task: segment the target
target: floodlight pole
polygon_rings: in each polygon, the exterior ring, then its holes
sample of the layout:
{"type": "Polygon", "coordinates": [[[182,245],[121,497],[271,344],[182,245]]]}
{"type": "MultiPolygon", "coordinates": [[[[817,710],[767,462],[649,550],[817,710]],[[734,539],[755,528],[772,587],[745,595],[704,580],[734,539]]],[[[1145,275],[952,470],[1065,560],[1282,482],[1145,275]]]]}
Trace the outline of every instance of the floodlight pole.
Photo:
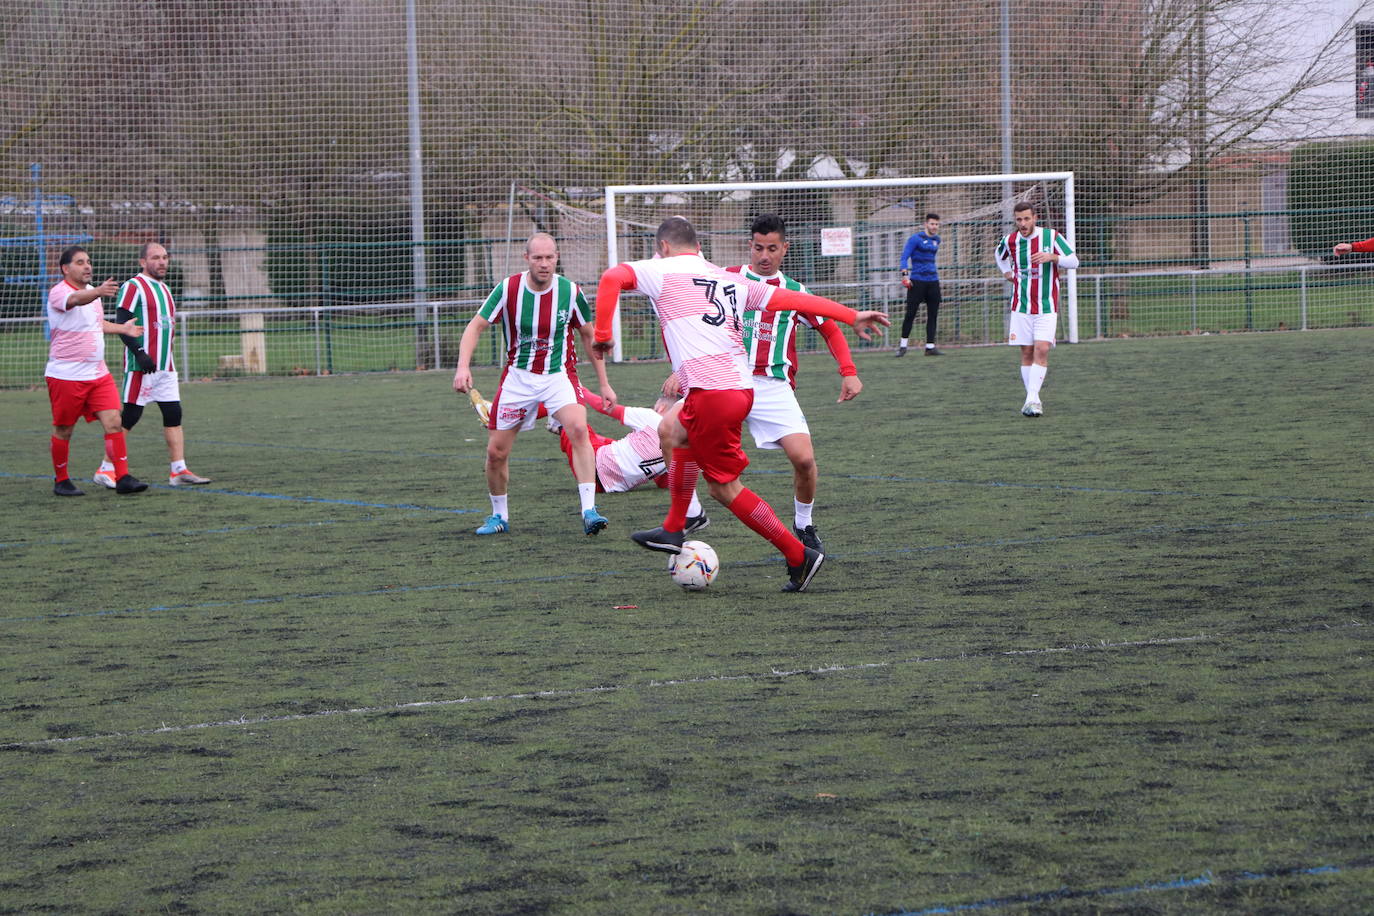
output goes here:
{"type": "MultiPolygon", "coordinates": [[[[406,0],[406,39],[408,90],[411,237],[412,251],[412,282],[415,305],[416,337],[416,366],[424,365],[424,332],[427,316],[427,281],[426,258],[424,243],[425,231],[422,166],[422,136],[420,116],[418,49],[415,0],[406,0]]],[[[433,345],[433,368],[439,368],[439,342],[437,328],[433,345]]]]}

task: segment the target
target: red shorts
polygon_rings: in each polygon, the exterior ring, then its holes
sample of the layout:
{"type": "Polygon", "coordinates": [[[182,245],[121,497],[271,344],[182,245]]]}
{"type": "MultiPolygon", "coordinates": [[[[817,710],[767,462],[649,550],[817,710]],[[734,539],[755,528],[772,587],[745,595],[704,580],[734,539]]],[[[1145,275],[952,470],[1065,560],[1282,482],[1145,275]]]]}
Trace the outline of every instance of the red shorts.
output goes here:
{"type": "Polygon", "coordinates": [[[107,373],[102,377],[91,380],[70,380],[45,377],[50,397],[54,426],[73,426],[82,416],[90,423],[97,419],[96,413],[106,410],[120,411],[121,407],[119,392],[111,375],[107,373]]]}
{"type": "MultiPolygon", "coordinates": [[[[593,451],[593,458],[598,450],[614,442],[615,440],[602,436],[588,426],[588,435],[593,451]]],[[[565,429],[560,428],[559,433],[560,447],[567,457],[570,468],[573,468],[572,445],[565,429]]],[[[596,487],[596,492],[605,492],[598,475],[595,479],[596,487]]]]}
{"type": "Polygon", "coordinates": [[[708,480],[718,483],[727,483],[737,479],[750,462],[742,447],[741,434],[742,426],[752,407],[754,396],[753,389],[711,389],[691,388],[678,418],[688,433],[689,447],[696,462],[708,480]]]}

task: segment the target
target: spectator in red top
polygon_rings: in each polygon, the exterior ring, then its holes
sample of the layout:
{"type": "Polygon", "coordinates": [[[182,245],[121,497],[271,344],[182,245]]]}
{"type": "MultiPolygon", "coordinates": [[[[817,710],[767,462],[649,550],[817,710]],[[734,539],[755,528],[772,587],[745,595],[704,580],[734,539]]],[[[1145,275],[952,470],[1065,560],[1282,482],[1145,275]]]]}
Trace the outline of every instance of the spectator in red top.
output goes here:
{"type": "Polygon", "coordinates": [[[1340,256],[1353,252],[1374,253],[1374,238],[1370,238],[1359,242],[1351,243],[1342,243],[1336,244],[1333,248],[1333,255],[1340,256]]]}

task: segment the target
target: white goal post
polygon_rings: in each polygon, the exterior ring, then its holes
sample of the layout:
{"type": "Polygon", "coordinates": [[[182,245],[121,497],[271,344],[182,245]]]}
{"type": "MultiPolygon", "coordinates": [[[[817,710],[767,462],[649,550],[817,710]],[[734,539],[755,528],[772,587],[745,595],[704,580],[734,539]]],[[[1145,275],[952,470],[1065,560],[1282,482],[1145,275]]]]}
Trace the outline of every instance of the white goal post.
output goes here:
{"type": "MultiPolygon", "coordinates": [[[[1011,211],[1015,200],[1036,198],[1043,203],[1052,184],[1061,192],[1062,214],[1053,214],[1057,220],[1043,221],[1060,230],[1076,250],[1074,172],[1038,172],[985,175],[851,179],[818,179],[752,182],[726,182],[607,186],[604,190],[604,209],[609,265],[651,255],[645,251],[632,254],[622,249],[626,234],[651,232],[661,218],[682,211],[702,230],[703,212],[708,223],[714,214],[713,203],[730,202],[736,212],[750,212],[752,200],[767,200],[774,213],[786,209],[773,204],[788,192],[817,194],[816,200],[825,199],[802,227],[802,232],[819,232],[817,220],[838,222],[871,216],[872,201],[865,203],[865,213],[835,213],[830,199],[846,191],[880,196],[887,200],[880,209],[904,209],[901,221],[886,220],[889,231],[913,232],[919,224],[921,215],[928,210],[940,210],[945,226],[953,220],[945,214],[954,209],[952,217],[988,227],[1004,234],[1011,231],[1011,211]],[[981,195],[962,195],[991,202],[976,206],[976,199],[963,209],[951,203],[954,189],[984,186],[989,190],[981,195]],[[917,208],[900,195],[905,189],[932,198],[945,194],[939,204],[928,202],[917,208]]],[[[1076,270],[1064,271],[1068,342],[1078,343],[1076,270]]],[[[623,360],[620,313],[616,311],[614,361],[623,360]]],[[[743,239],[748,224],[731,215],[729,230],[743,239]]],[[[835,286],[859,287],[879,282],[867,277],[851,277],[852,282],[835,286]]],[[[794,213],[780,212],[792,227],[799,221],[794,213]]],[[[985,260],[991,269],[993,251],[988,247],[985,260]]],[[[794,229],[789,229],[789,241],[795,241],[794,229]]],[[[754,214],[763,208],[752,203],[754,214]]],[[[794,268],[784,267],[794,277],[794,268]]]]}

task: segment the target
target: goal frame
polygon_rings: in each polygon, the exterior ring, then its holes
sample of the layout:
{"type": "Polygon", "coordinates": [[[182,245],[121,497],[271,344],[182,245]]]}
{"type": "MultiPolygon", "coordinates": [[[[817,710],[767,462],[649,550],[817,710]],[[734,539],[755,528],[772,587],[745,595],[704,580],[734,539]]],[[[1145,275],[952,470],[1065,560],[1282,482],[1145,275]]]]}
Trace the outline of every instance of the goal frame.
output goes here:
{"type": "MultiPolygon", "coordinates": [[[[1075,246],[1076,231],[1075,220],[1074,172],[1068,171],[925,177],[898,177],[863,179],[827,179],[774,181],[609,185],[604,188],[609,266],[619,263],[616,201],[618,197],[634,194],[647,194],[818,189],[923,187],[978,184],[1003,184],[1009,186],[1013,182],[1062,181],[1064,188],[1064,225],[1061,230],[1071,246],[1075,246]]],[[[1077,323],[1077,269],[1068,269],[1063,272],[1066,290],[1067,340],[1070,344],[1079,342],[1077,323]]],[[[620,315],[618,310],[614,316],[612,360],[617,362],[623,361],[620,315]]]]}

